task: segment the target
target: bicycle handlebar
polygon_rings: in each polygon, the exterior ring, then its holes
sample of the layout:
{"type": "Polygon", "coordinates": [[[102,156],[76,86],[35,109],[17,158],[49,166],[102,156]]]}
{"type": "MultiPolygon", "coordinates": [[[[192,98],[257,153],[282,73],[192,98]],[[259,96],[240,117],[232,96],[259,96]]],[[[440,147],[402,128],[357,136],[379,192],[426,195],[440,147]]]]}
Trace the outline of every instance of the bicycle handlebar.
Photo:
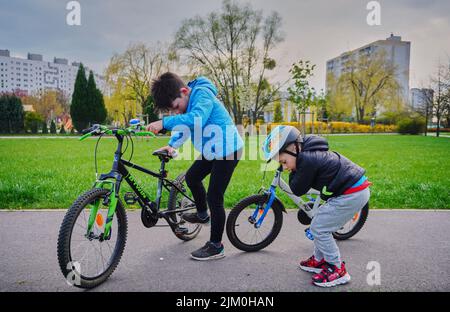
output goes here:
{"type": "Polygon", "coordinates": [[[145,130],[145,128],[141,126],[137,127],[119,128],[115,128],[111,129],[106,126],[96,124],[89,128],[82,131],[85,134],[78,140],[82,141],[91,136],[103,134],[111,134],[126,135],[145,136],[149,136],[156,137],[156,135],[152,132],[146,131],[142,131],[140,130],[145,130]]]}

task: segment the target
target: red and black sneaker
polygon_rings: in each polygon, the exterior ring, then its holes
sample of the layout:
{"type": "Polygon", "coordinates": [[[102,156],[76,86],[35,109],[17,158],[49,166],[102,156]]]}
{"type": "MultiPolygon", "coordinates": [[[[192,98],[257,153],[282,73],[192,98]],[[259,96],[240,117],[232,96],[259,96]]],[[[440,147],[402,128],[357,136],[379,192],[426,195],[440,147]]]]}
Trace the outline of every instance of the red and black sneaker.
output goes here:
{"type": "Polygon", "coordinates": [[[346,270],[345,266],[345,262],[342,261],[341,268],[336,267],[338,266],[332,265],[327,263],[324,269],[319,273],[312,276],[312,280],[313,284],[322,287],[330,287],[348,283],[351,278],[346,270]]]}
{"type": "Polygon", "coordinates": [[[300,262],[300,269],[301,269],[307,272],[316,273],[320,273],[324,268],[326,264],[326,261],[323,259],[319,261],[316,260],[314,256],[314,255],[312,256],[306,260],[300,262]]]}

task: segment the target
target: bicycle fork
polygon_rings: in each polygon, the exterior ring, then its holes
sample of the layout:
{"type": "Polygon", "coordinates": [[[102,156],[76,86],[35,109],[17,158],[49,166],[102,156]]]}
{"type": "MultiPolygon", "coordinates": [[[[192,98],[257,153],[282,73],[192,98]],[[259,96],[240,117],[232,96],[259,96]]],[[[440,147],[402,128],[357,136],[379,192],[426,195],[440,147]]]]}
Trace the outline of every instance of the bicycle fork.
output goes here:
{"type": "MultiPolygon", "coordinates": [[[[104,231],[98,239],[103,240],[110,238],[111,228],[113,219],[116,209],[118,200],[116,192],[116,182],[105,180],[103,181],[96,181],[95,186],[93,187],[99,188],[103,188],[104,184],[110,184],[110,193],[108,199],[108,211],[104,231]]],[[[91,209],[88,222],[87,231],[86,235],[88,238],[92,236],[91,233],[93,225],[96,220],[99,207],[100,203],[100,199],[98,199],[91,205],[91,209]]]]}
{"type": "Polygon", "coordinates": [[[275,176],[269,189],[264,193],[269,196],[266,206],[263,209],[262,207],[265,203],[261,204],[257,205],[257,206],[251,217],[249,218],[249,222],[254,224],[255,228],[260,228],[268,212],[276,198],[276,192],[275,194],[276,187],[279,183],[280,175],[281,177],[282,168],[280,167],[276,172],[275,176]],[[262,209],[262,213],[258,220],[257,218],[259,214],[262,209]]]}

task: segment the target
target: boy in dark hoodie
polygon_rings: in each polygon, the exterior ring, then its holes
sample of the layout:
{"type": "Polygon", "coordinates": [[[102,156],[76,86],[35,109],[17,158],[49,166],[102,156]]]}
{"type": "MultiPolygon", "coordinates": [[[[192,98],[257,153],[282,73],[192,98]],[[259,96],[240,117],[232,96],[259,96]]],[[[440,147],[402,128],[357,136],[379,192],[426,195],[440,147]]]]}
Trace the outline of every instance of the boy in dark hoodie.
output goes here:
{"type": "Polygon", "coordinates": [[[282,165],[284,169],[290,171],[289,185],[293,193],[298,196],[304,195],[312,188],[321,192],[321,198],[327,202],[319,208],[312,220],[310,230],[314,239],[314,253],[309,259],[300,262],[300,268],[306,271],[315,273],[311,279],[316,286],[329,287],[347,283],[351,279],[341,258],[338,247],[331,233],[338,230],[366,205],[370,197],[369,182],[365,175],[365,170],[340,154],[329,150],[328,143],[324,138],[317,136],[307,136],[303,139],[298,129],[288,126],[280,126],[275,128],[266,140],[264,150],[268,159],[275,159],[282,165]]]}

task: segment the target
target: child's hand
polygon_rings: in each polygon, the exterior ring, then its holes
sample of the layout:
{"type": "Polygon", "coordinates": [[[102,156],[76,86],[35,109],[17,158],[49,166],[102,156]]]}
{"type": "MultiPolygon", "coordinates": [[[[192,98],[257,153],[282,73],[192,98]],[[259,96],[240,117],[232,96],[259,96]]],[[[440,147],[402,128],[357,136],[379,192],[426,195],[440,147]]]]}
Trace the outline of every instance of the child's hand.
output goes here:
{"type": "Polygon", "coordinates": [[[150,131],[156,134],[160,132],[163,128],[162,120],[158,120],[158,121],[153,122],[148,125],[147,124],[146,130],[149,131],[150,131]]]}
{"type": "Polygon", "coordinates": [[[173,147],[169,146],[166,146],[161,148],[158,150],[163,151],[167,151],[169,155],[169,156],[173,156],[174,153],[176,153],[176,151],[173,147]]]}

